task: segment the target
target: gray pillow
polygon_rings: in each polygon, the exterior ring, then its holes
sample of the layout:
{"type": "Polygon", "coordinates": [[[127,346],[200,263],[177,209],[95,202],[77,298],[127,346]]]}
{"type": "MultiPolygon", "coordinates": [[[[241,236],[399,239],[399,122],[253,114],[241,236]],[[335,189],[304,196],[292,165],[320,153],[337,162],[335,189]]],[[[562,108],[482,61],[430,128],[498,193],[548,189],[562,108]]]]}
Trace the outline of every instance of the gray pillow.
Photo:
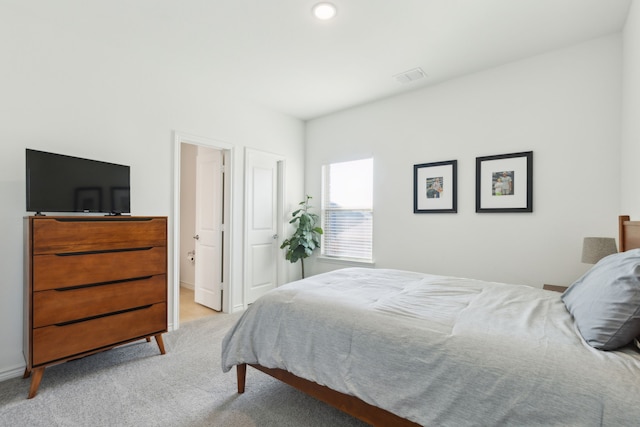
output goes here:
{"type": "Polygon", "coordinates": [[[640,249],[635,249],[626,252],[610,255],[602,259],[566,290],[561,297],[567,309],[571,313],[582,336],[588,344],[595,348],[606,350],[613,350],[626,345],[636,337],[640,335],[640,249]]]}

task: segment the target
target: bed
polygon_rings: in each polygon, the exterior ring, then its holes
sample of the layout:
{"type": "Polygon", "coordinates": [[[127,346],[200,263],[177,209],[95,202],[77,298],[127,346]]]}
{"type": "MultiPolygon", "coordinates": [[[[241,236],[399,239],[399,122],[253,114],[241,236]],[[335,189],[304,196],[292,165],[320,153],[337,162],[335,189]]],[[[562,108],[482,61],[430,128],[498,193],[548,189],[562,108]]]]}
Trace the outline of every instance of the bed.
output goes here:
{"type": "Polygon", "coordinates": [[[640,354],[632,339],[640,333],[640,291],[640,223],[621,215],[619,242],[621,253],[603,259],[563,294],[536,288],[386,269],[348,268],[307,278],[275,289],[251,305],[225,337],[222,346],[222,368],[226,373],[236,366],[239,393],[244,393],[247,365],[257,369],[375,426],[457,425],[636,425],[640,416],[640,354]],[[616,313],[627,311],[620,324],[593,324],[601,316],[610,323],[612,306],[616,313]]]}

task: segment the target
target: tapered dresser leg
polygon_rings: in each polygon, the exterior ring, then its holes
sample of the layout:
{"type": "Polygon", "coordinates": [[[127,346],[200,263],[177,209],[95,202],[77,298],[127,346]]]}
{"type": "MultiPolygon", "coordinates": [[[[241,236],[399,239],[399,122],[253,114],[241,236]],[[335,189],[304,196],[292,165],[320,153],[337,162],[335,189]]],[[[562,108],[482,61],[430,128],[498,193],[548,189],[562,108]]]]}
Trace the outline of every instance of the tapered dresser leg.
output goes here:
{"type": "Polygon", "coordinates": [[[162,336],[161,334],[157,334],[156,336],[155,334],[155,338],[161,354],[165,354],[165,349],[162,336]]]}
{"type": "Polygon", "coordinates": [[[45,367],[39,367],[41,368],[36,368],[33,370],[33,374],[31,379],[31,383],[29,391],[28,398],[29,399],[33,398],[36,394],[38,390],[44,371],[45,367]]]}

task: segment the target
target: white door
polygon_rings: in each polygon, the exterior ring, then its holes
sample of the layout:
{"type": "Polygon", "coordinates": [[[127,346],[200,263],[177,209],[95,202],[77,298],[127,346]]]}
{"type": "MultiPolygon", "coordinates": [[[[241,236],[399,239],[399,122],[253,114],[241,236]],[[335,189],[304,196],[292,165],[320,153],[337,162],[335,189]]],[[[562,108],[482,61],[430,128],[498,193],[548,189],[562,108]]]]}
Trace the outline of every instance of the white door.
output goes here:
{"type": "Polygon", "coordinates": [[[246,262],[245,275],[245,286],[246,304],[251,304],[259,297],[276,286],[278,282],[278,267],[281,262],[280,257],[278,229],[279,205],[280,201],[279,192],[280,181],[279,176],[279,162],[283,159],[273,154],[247,149],[245,158],[246,224],[246,235],[245,258],[246,262]]]}
{"type": "Polygon", "coordinates": [[[196,159],[196,214],[195,223],[196,227],[195,264],[195,302],[219,311],[222,309],[222,258],[223,206],[223,154],[220,150],[199,146],[196,159]]]}

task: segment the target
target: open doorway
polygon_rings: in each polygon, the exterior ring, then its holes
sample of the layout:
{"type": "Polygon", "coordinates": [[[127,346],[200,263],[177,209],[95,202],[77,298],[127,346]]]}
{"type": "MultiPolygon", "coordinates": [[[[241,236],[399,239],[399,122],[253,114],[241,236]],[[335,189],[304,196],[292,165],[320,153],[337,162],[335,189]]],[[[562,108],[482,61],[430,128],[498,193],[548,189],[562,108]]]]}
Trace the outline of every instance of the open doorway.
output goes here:
{"type": "Polygon", "coordinates": [[[175,193],[174,267],[173,308],[172,312],[173,328],[177,329],[180,323],[225,311],[228,306],[229,272],[230,258],[230,179],[230,168],[227,163],[231,161],[232,149],[225,144],[193,136],[176,134],[176,174],[175,193]]]}
{"type": "Polygon", "coordinates": [[[180,226],[180,253],[184,255],[180,261],[180,323],[220,312],[222,308],[222,291],[223,275],[222,244],[224,221],[224,152],[218,149],[185,143],[181,143],[180,226]]]}

